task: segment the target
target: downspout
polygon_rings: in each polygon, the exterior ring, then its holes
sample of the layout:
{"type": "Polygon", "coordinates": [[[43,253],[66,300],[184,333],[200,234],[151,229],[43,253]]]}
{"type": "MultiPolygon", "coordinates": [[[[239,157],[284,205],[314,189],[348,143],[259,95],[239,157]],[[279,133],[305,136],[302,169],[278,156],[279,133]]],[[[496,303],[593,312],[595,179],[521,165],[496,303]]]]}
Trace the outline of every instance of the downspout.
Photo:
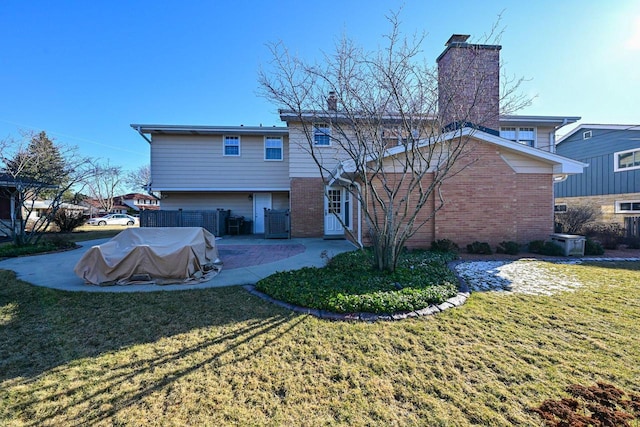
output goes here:
{"type": "MultiPolygon", "coordinates": [[[[349,185],[355,185],[358,189],[358,194],[361,194],[361,185],[357,182],[352,182],[346,179],[341,177],[343,171],[343,167],[341,163],[339,163],[334,173],[332,173],[332,179],[330,180],[328,185],[330,186],[336,181],[340,181],[349,185]]],[[[362,233],[361,210],[362,208],[359,200],[357,204],[358,206],[357,214],[358,220],[358,224],[357,243],[361,249],[363,247],[362,238],[362,233]]]]}
{"type": "Polygon", "coordinates": [[[150,144],[153,142],[141,131],[141,127],[139,126],[134,129],[150,144]]]}
{"type": "MultiPolygon", "coordinates": [[[[362,238],[362,233],[361,210],[362,208],[359,199],[357,205],[358,207],[357,212],[358,224],[357,243],[361,249],[363,247],[362,238]]],[[[341,181],[349,185],[355,185],[358,189],[358,194],[361,194],[361,185],[357,182],[352,182],[341,177],[335,179],[341,181]]]]}
{"type": "Polygon", "coordinates": [[[550,133],[550,152],[555,154],[556,150],[556,140],[555,135],[557,130],[567,125],[568,123],[567,119],[565,117],[562,124],[555,127],[554,126],[554,130],[550,133]]]}

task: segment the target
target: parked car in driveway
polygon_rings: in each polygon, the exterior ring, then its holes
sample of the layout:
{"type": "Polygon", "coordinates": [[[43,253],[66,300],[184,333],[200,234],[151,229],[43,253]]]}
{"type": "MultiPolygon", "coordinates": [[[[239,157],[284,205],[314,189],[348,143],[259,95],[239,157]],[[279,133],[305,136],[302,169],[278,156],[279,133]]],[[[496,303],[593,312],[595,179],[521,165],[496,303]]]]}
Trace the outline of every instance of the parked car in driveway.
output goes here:
{"type": "Polygon", "coordinates": [[[133,225],[138,223],[138,219],[132,216],[124,214],[111,214],[101,217],[93,218],[88,221],[88,225],[95,225],[99,226],[112,225],[133,225]]]}

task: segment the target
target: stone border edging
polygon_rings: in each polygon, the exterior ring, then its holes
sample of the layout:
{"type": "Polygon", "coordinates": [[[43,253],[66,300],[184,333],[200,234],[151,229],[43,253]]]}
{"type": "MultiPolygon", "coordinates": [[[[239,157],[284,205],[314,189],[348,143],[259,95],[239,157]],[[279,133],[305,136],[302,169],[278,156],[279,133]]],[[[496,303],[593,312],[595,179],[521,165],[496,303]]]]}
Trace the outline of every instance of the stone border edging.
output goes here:
{"type": "MultiPolygon", "coordinates": [[[[390,315],[381,315],[361,312],[357,313],[338,313],[317,309],[313,309],[292,304],[281,301],[274,298],[257,290],[254,285],[243,285],[244,289],[253,295],[280,307],[302,314],[308,314],[321,319],[340,321],[363,321],[367,322],[403,320],[409,318],[433,315],[449,309],[463,305],[469,297],[471,293],[465,280],[457,273],[456,266],[463,263],[467,263],[480,262],[477,260],[462,260],[458,259],[447,263],[448,268],[454,273],[459,282],[459,291],[457,295],[438,305],[430,305],[425,308],[409,312],[397,313],[390,315]]],[[[619,262],[626,261],[640,261],[640,258],[631,257],[627,258],[581,257],[577,258],[562,259],[554,258],[522,258],[517,260],[526,260],[552,262],[581,261],[619,262]]],[[[502,261],[500,260],[484,260],[481,262],[488,261],[502,261]]]]}
{"type": "Polygon", "coordinates": [[[339,321],[363,321],[368,322],[404,320],[404,319],[431,315],[439,313],[448,309],[460,306],[464,304],[471,293],[461,291],[455,296],[438,305],[430,305],[426,308],[409,312],[397,313],[390,315],[381,315],[361,312],[357,313],[337,313],[324,310],[307,308],[284,302],[274,298],[257,290],[254,285],[245,285],[243,288],[253,295],[283,308],[293,311],[297,313],[308,314],[321,319],[339,321]]]}

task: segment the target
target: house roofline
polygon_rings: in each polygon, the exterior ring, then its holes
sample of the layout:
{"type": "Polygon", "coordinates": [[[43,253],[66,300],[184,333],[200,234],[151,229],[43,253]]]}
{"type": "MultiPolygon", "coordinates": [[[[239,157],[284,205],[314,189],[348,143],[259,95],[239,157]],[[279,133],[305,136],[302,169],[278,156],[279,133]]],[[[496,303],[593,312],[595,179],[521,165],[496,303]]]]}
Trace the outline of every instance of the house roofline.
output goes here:
{"type": "MultiPolygon", "coordinates": [[[[571,174],[582,173],[584,167],[588,167],[588,164],[571,159],[549,152],[528,146],[468,127],[448,132],[441,136],[422,141],[420,143],[420,147],[424,147],[435,144],[441,143],[452,139],[466,137],[493,144],[498,146],[544,162],[553,164],[553,174],[571,174]]],[[[343,172],[354,172],[355,170],[352,159],[340,164],[337,170],[339,175],[343,172]]],[[[384,157],[388,157],[404,152],[404,146],[395,146],[386,151],[384,157]]],[[[369,161],[374,160],[370,157],[369,161]]]]}
{"type": "Polygon", "coordinates": [[[569,133],[565,135],[556,142],[556,145],[558,145],[577,133],[582,130],[590,129],[607,130],[636,130],[640,131],[640,125],[609,124],[580,124],[569,133]]]}
{"type": "Polygon", "coordinates": [[[215,126],[193,125],[167,125],[145,124],[130,124],[132,128],[142,135],[148,134],[152,135],[157,134],[196,135],[220,135],[224,134],[243,135],[279,135],[283,136],[288,135],[288,128],[275,126],[270,127],[264,126],[215,126]]]}
{"type": "Polygon", "coordinates": [[[202,192],[274,192],[286,192],[290,191],[290,187],[275,187],[263,188],[247,187],[243,188],[213,187],[208,187],[204,188],[200,187],[153,187],[153,191],[164,192],[195,192],[193,193],[202,192]]]}

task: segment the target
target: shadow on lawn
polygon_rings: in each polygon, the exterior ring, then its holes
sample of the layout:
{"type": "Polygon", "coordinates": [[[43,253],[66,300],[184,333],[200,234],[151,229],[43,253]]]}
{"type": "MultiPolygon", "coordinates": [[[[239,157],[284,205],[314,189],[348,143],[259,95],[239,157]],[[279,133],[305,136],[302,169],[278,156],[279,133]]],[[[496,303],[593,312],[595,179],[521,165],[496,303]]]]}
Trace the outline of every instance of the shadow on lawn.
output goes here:
{"type": "MultiPolygon", "coordinates": [[[[85,358],[94,357],[140,344],[154,343],[161,339],[208,327],[219,328],[208,333],[219,336],[214,341],[227,341],[230,350],[237,345],[236,340],[243,336],[250,338],[278,327],[291,319],[283,314],[283,310],[249,295],[241,287],[145,293],[97,293],[65,292],[35,286],[15,279],[15,273],[0,270],[0,381],[34,378],[56,367],[85,358]]],[[[204,347],[212,342],[203,342],[204,347]]],[[[183,351],[197,351],[196,348],[183,351]]]]}

